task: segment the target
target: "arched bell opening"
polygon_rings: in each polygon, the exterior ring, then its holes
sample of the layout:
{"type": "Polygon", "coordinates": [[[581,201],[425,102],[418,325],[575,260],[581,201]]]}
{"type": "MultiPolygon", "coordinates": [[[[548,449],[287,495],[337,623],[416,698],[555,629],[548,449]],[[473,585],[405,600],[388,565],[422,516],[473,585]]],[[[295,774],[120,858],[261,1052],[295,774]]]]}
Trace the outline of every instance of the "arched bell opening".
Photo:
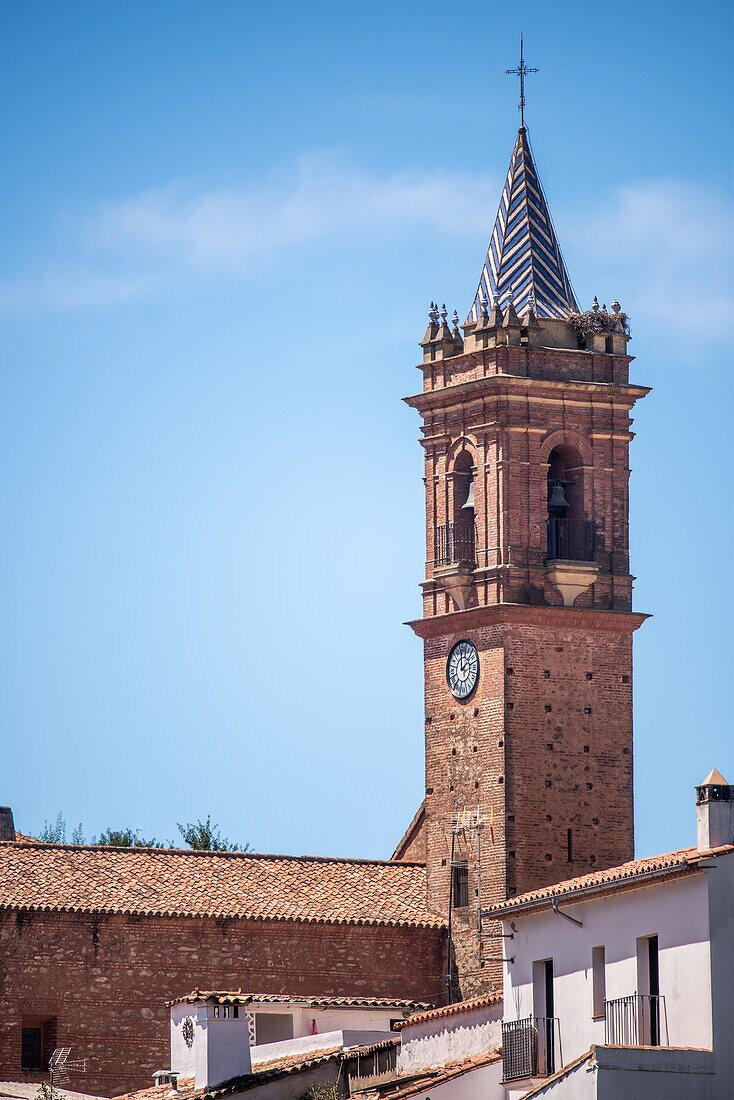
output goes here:
{"type": "Polygon", "coordinates": [[[453,512],[453,523],[474,523],[474,510],[475,502],[474,493],[473,458],[469,452],[463,450],[457,457],[454,464],[452,480],[453,512]]]}
{"type": "Polygon", "coordinates": [[[436,528],[436,563],[443,566],[450,565],[473,566],[475,561],[474,458],[468,450],[462,450],[456,457],[448,473],[447,486],[448,491],[447,510],[447,524],[436,528]]]}
{"type": "Polygon", "coordinates": [[[593,524],[587,519],[584,509],[584,465],[580,453],[571,445],[561,444],[553,449],[548,460],[547,493],[547,557],[553,560],[594,561],[593,533],[593,524]]]}

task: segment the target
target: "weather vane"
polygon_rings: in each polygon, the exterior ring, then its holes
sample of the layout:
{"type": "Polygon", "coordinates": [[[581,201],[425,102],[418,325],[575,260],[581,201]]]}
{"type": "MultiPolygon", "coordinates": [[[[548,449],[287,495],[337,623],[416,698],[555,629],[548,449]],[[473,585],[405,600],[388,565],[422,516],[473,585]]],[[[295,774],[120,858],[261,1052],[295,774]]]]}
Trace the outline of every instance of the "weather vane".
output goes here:
{"type": "Polygon", "coordinates": [[[531,68],[525,65],[523,54],[523,37],[521,32],[520,63],[518,67],[513,69],[506,69],[507,75],[519,75],[520,81],[520,99],[519,108],[521,112],[521,126],[524,127],[524,109],[525,105],[524,82],[526,74],[539,72],[538,68],[531,68]]]}

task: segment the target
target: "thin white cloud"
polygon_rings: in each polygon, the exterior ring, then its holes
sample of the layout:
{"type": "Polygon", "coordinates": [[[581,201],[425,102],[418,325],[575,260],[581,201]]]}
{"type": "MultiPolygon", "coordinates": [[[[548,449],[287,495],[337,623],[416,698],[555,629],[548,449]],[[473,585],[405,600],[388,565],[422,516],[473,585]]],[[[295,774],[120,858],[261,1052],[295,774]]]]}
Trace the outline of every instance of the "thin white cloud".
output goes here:
{"type": "Polygon", "coordinates": [[[585,284],[608,298],[617,296],[633,319],[643,317],[671,332],[717,340],[723,333],[723,327],[734,322],[734,282],[729,243],[734,235],[734,201],[717,188],[673,180],[649,180],[628,185],[581,212],[565,212],[561,237],[573,261],[576,284],[581,274],[585,284]],[[701,326],[701,317],[708,316],[716,324],[701,326]]]}
{"type": "Polygon", "coordinates": [[[194,193],[182,186],[172,186],[135,197],[102,210],[90,227],[90,244],[113,251],[156,253],[193,266],[232,266],[246,269],[264,256],[349,232],[369,234],[400,233],[409,229],[428,228],[437,233],[484,232],[491,215],[487,214],[497,190],[493,179],[457,173],[406,172],[384,176],[351,169],[329,155],[302,157],[294,164],[251,186],[194,193]]]}
{"type": "Polygon", "coordinates": [[[161,279],[153,275],[106,274],[89,268],[52,266],[35,275],[31,274],[12,280],[0,283],[0,314],[25,314],[41,310],[74,311],[104,307],[135,299],[152,292],[160,285],[161,279]]]}
{"type": "MultiPolygon", "coordinates": [[[[489,176],[455,172],[408,171],[383,175],[353,168],[331,155],[306,156],[259,181],[241,186],[206,190],[176,184],[101,206],[71,235],[62,264],[0,284],[0,312],[39,309],[79,310],[112,305],[156,292],[161,286],[189,278],[210,278],[222,272],[246,279],[268,262],[279,263],[289,251],[327,245],[337,253],[346,238],[374,243],[386,251],[410,246],[410,234],[429,232],[436,239],[436,268],[440,268],[442,248],[460,238],[484,245],[490,233],[501,183],[489,176]]],[[[716,318],[719,328],[734,320],[734,296],[728,246],[734,227],[734,205],[729,197],[713,188],[676,181],[642,181],[609,193],[581,210],[557,210],[559,234],[576,287],[609,299],[616,295],[634,320],[642,316],[674,333],[700,333],[700,313],[716,318]]]]}

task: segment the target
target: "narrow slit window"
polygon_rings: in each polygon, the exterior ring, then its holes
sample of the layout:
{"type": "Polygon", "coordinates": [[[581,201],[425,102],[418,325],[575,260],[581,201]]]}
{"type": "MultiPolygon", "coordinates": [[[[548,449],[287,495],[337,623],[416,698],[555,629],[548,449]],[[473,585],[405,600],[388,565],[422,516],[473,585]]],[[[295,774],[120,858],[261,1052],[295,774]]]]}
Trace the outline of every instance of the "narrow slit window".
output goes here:
{"type": "Polygon", "coordinates": [[[605,946],[597,946],[592,949],[592,987],[593,1003],[592,1014],[595,1019],[605,1017],[605,998],[606,994],[605,979],[605,946]]]}
{"type": "Polygon", "coordinates": [[[567,831],[567,859],[569,863],[573,862],[573,841],[572,830],[570,827],[567,831]]]}
{"type": "Polygon", "coordinates": [[[465,861],[460,861],[453,864],[453,901],[454,907],[459,908],[468,906],[469,902],[468,877],[468,863],[465,861]]]}

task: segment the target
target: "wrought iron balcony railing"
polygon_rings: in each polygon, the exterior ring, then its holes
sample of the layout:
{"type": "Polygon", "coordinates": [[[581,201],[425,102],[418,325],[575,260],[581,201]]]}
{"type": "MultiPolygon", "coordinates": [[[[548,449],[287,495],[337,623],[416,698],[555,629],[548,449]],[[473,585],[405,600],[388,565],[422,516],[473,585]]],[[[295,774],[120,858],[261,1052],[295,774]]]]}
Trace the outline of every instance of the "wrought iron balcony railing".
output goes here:
{"type": "Polygon", "coordinates": [[[555,1072],[555,1039],[558,1021],[554,1018],[527,1017],[516,1021],[502,1021],[502,1034],[503,1081],[536,1076],[547,1076],[555,1072]]]}
{"type": "Polygon", "coordinates": [[[595,561],[595,531],[593,522],[583,519],[577,519],[549,516],[547,520],[547,560],[560,560],[590,562],[595,561]]]}
{"type": "Polygon", "coordinates": [[[476,549],[475,524],[471,522],[456,522],[436,526],[434,532],[435,564],[441,566],[453,564],[468,564],[472,566],[476,564],[476,549]]]}
{"type": "Polygon", "coordinates": [[[667,1014],[664,996],[654,995],[645,995],[636,993],[625,997],[605,1001],[605,1043],[612,1045],[635,1046],[660,1046],[668,1044],[667,1014]],[[665,1044],[662,1043],[661,1024],[665,1033],[665,1044]]]}

